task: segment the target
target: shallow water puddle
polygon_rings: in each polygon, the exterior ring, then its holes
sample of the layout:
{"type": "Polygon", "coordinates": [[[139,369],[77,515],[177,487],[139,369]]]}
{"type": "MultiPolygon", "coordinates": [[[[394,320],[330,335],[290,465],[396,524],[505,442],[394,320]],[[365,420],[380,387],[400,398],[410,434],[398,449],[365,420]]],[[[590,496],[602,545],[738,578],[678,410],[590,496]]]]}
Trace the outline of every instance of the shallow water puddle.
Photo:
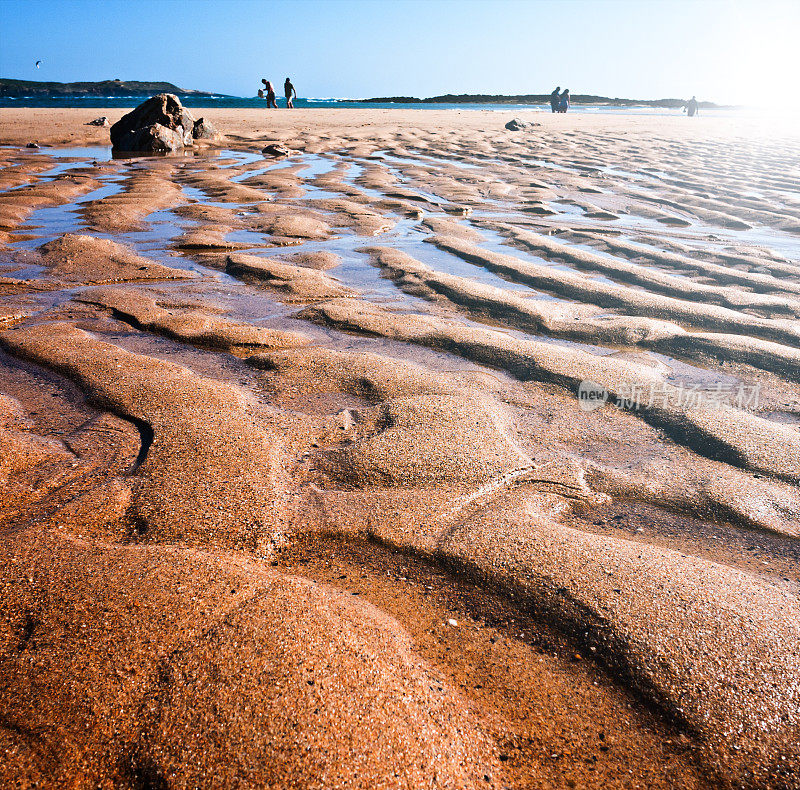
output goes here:
{"type": "Polygon", "coordinates": [[[367,158],[379,161],[396,162],[402,164],[408,164],[416,166],[431,164],[439,164],[447,166],[452,166],[468,170],[480,170],[483,165],[471,163],[459,158],[447,158],[434,156],[428,153],[420,152],[418,159],[400,156],[389,151],[385,150],[376,152],[376,153],[367,158]]]}
{"type": "Polygon", "coordinates": [[[18,233],[35,235],[33,239],[24,239],[12,242],[13,247],[19,249],[33,249],[66,233],[85,232],[86,225],[79,213],[84,204],[120,193],[123,189],[122,182],[124,175],[113,175],[99,176],[99,180],[106,182],[102,186],[83,195],[73,202],[55,206],[47,206],[34,210],[24,223],[18,229],[18,233]]]}
{"type": "MultiPolygon", "coordinates": [[[[557,270],[580,276],[584,276],[596,281],[611,285],[619,285],[615,281],[604,275],[597,272],[588,273],[561,261],[554,261],[519,248],[510,243],[502,233],[479,224],[478,228],[480,233],[485,237],[485,241],[480,241],[480,246],[491,251],[517,258],[524,261],[528,261],[557,270]]],[[[540,298],[566,302],[571,301],[557,296],[529,289],[534,293],[540,294],[540,298]]]]}
{"type": "MultiPolygon", "coordinates": [[[[432,235],[418,219],[392,216],[394,228],[369,238],[341,228],[335,237],[323,240],[297,240],[296,244],[268,250],[270,235],[237,226],[224,232],[223,242],[248,245],[246,253],[283,259],[294,253],[329,251],[341,257],[341,264],[327,275],[374,301],[431,309],[430,303],[403,290],[373,262],[365,247],[389,247],[406,253],[435,271],[469,279],[532,299],[571,303],[566,299],[530,287],[428,243],[432,235]]],[[[250,168],[229,178],[235,184],[266,173],[296,168],[298,183],[306,193],[302,198],[281,199],[275,205],[304,207],[307,201],[341,196],[313,184],[314,179],[340,169],[342,182],[377,202],[387,202],[387,195],[379,189],[358,184],[370,160],[379,160],[404,188],[420,196],[420,216],[443,216],[438,205],[448,201],[415,183],[415,177],[405,171],[414,166],[435,174],[436,165],[465,164],[421,154],[419,160],[386,151],[352,161],[339,155],[297,154],[279,161],[265,160],[260,153],[225,149],[208,155],[192,156],[176,175],[189,202],[232,211],[246,219],[256,204],[214,200],[202,189],[185,183],[181,176],[185,166],[199,172],[204,164],[218,162],[217,170],[250,168]]],[[[175,252],[172,245],[183,233],[204,227],[202,222],[178,216],[171,208],[149,213],[141,231],[91,234],[126,244],[136,252],[168,266],[194,271],[216,283],[229,285],[242,299],[249,288],[225,273],[223,265],[212,269],[202,263],[203,253],[175,252]]],[[[128,160],[119,172],[99,176],[104,185],[67,205],[41,208],[33,212],[21,230],[35,232],[36,238],[15,243],[14,248],[31,249],[64,233],[86,230],[78,211],[83,204],[120,192],[129,166],[139,160],[128,160]]],[[[519,218],[514,200],[490,199],[465,226],[477,228],[484,238],[477,246],[604,284],[641,290],[640,286],[559,261],[551,261],[513,245],[501,232],[484,226],[483,220],[496,219],[495,205],[508,213],[502,220],[512,224],[519,218]]],[[[640,246],[646,258],[648,245],[657,250],[659,237],[669,236],[695,242],[714,232],[716,245],[754,244],[758,241],[781,239],[787,248],[796,249],[797,239],[765,229],[750,231],[728,231],[708,225],[694,224],[690,229],[668,230],[654,220],[627,215],[606,224],[635,231],[649,240],[640,246]]],[[[567,197],[550,201],[548,205],[557,212],[554,216],[534,220],[534,229],[545,233],[564,224],[593,229],[581,206],[567,197]]],[[[97,161],[109,161],[110,148],[60,149],[56,157],[74,159],[63,166],[72,168],[86,163],[81,157],[97,161]]],[[[691,282],[692,275],[674,269],[636,261],[644,271],[663,272],[691,282]]],[[[599,354],[614,353],[614,348],[536,336],[540,339],[581,347],[599,354]]],[[[618,258],[589,245],[559,238],[561,243],[629,264],[630,258],[618,258]]],[[[552,161],[530,158],[525,164],[583,173],[588,168],[562,166],[552,161]]],[[[443,299],[447,311],[460,320],[472,323],[456,306],[443,299]]],[[[625,171],[609,166],[605,175],[628,175],[625,171]]],[[[686,377],[694,381],[702,378],[699,367],[686,377]]],[[[264,189],[264,202],[274,198],[264,189]]],[[[533,336],[513,329],[519,337],[533,336]]],[[[180,283],[172,283],[169,288],[183,287],[180,283]]],[[[674,369],[669,357],[662,360],[674,369]]],[[[528,217],[522,227],[531,227],[528,217]]],[[[53,169],[37,176],[45,178],[53,169]]],[[[31,268],[26,276],[36,275],[31,268]]]]}

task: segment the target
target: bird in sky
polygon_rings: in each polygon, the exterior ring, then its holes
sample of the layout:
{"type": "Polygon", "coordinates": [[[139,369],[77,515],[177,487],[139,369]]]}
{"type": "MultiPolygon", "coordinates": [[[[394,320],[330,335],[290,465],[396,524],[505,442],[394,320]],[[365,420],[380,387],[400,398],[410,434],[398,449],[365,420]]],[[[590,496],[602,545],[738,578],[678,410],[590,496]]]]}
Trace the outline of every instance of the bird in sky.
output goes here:
{"type": "Polygon", "coordinates": [[[41,60],[37,60],[35,66],[38,70],[39,69],[42,62],[41,60]]]}

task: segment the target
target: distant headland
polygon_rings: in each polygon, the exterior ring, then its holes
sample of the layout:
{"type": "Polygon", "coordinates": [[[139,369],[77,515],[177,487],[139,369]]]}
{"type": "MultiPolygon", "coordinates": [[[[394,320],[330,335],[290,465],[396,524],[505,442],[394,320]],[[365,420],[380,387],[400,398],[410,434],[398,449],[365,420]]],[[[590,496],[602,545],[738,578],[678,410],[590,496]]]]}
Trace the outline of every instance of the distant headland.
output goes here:
{"type": "Polygon", "coordinates": [[[170,93],[183,97],[210,97],[221,95],[202,91],[182,89],[168,82],[123,81],[118,79],[93,82],[73,82],[67,83],[34,81],[0,78],[0,97],[56,97],[73,98],[94,96],[95,97],[107,97],[150,96],[161,93],[170,93]]]}
{"type": "MultiPolygon", "coordinates": [[[[361,103],[433,104],[507,104],[511,105],[528,104],[534,105],[549,104],[551,94],[525,95],[472,95],[464,94],[458,95],[448,94],[426,98],[419,98],[403,96],[370,98],[355,100],[361,103]]],[[[687,100],[670,98],[650,100],[626,99],[592,95],[570,94],[572,104],[630,107],[638,106],[677,109],[685,104],[687,100]]],[[[700,102],[699,106],[707,108],[718,108],[722,106],[711,102],[700,102]]]]}
{"type": "MultiPolygon", "coordinates": [[[[98,102],[104,99],[114,99],[116,103],[129,98],[145,98],[161,93],[172,93],[198,107],[198,100],[211,99],[222,101],[228,106],[249,106],[255,99],[181,88],[166,81],[125,81],[117,79],[92,82],[50,82],[0,78],[0,102],[11,99],[15,107],[17,99],[33,99],[39,107],[51,100],[61,107],[64,101],[77,100],[83,107],[85,102],[98,102]]],[[[447,94],[424,98],[398,96],[355,99],[328,99],[323,101],[332,105],[386,104],[415,105],[457,104],[470,105],[549,105],[550,94],[505,95],[471,94],[447,94]]],[[[686,100],[673,98],[643,100],[580,94],[571,94],[571,104],[613,107],[644,107],[670,109],[678,109],[685,105],[686,100]]],[[[702,108],[719,108],[723,106],[707,101],[698,103],[702,108]]],[[[301,106],[318,104],[324,100],[301,100],[301,106]]]]}

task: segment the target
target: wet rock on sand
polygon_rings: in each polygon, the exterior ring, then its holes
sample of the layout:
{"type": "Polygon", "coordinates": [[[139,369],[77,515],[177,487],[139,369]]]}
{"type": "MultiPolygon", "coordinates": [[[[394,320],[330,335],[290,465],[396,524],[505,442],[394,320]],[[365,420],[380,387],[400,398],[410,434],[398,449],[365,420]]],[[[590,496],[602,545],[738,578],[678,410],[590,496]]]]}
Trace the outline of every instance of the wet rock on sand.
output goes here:
{"type": "Polygon", "coordinates": [[[118,150],[133,152],[167,153],[181,150],[186,143],[185,137],[179,129],[172,129],[159,124],[152,124],[144,127],[133,129],[118,138],[119,140],[118,150]]]}
{"type": "Polygon", "coordinates": [[[533,127],[541,125],[539,123],[529,122],[525,122],[521,120],[517,119],[513,119],[504,125],[506,129],[512,131],[518,131],[533,127]]]}
{"type": "Polygon", "coordinates": [[[192,130],[192,135],[193,139],[210,140],[218,139],[221,136],[216,127],[208,120],[201,117],[195,121],[192,130]]]}
{"type": "Polygon", "coordinates": [[[283,145],[275,143],[276,144],[269,144],[262,149],[262,154],[273,157],[282,157],[290,155],[291,151],[283,145]]]}
{"type": "Polygon", "coordinates": [[[193,132],[196,121],[189,112],[184,109],[178,97],[172,94],[160,94],[148,99],[118,121],[111,127],[110,134],[113,147],[119,151],[142,152],[165,152],[176,151],[193,144],[193,132]]]}

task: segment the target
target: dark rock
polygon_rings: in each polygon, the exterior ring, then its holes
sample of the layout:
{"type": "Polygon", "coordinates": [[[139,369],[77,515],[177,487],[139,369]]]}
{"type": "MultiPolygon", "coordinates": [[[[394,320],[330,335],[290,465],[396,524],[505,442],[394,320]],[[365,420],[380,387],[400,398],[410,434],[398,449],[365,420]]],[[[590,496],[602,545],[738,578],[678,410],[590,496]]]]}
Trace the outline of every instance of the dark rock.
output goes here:
{"type": "Polygon", "coordinates": [[[115,150],[129,152],[171,152],[181,150],[184,146],[184,139],[181,132],[166,127],[160,124],[153,124],[146,127],[138,128],[130,131],[123,136],[117,138],[118,142],[114,146],[115,150]]]}
{"type": "Polygon", "coordinates": [[[270,144],[261,150],[263,154],[275,157],[287,156],[291,153],[289,149],[279,144],[270,144]]]}
{"type": "Polygon", "coordinates": [[[178,97],[172,94],[160,94],[145,101],[113,125],[110,130],[111,143],[115,149],[127,151],[173,151],[193,144],[193,132],[196,121],[191,114],[184,109],[178,97]]]}
{"type": "Polygon", "coordinates": [[[505,128],[512,131],[517,131],[536,126],[542,125],[538,123],[525,122],[518,119],[514,119],[505,124],[505,128]]]}
{"type": "Polygon", "coordinates": [[[203,118],[200,118],[195,121],[192,132],[192,137],[195,139],[214,139],[220,136],[216,128],[208,121],[203,118]]]}
{"type": "Polygon", "coordinates": [[[107,116],[102,116],[86,123],[85,125],[89,125],[98,126],[102,127],[109,126],[109,122],[107,116]]]}

